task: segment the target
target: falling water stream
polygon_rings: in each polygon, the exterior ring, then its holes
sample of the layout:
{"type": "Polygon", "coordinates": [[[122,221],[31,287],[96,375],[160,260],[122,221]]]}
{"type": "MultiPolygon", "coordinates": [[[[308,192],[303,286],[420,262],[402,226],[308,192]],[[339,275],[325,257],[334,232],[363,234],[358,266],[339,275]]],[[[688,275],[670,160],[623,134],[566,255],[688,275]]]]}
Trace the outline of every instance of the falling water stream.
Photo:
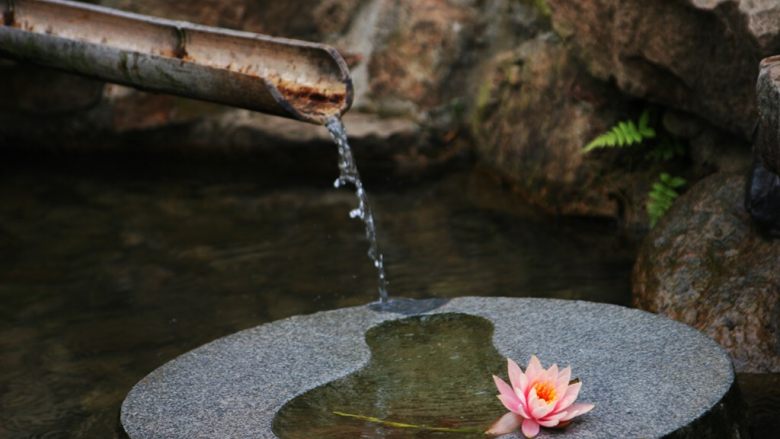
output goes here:
{"type": "Polygon", "coordinates": [[[338,147],[340,176],[334,181],[334,186],[338,188],[351,183],[355,188],[355,192],[358,199],[358,207],[350,212],[350,218],[359,218],[364,222],[366,238],[369,242],[368,255],[377,271],[378,281],[379,304],[388,304],[388,283],[384,266],[383,256],[378,246],[375,220],[350,147],[344,125],[340,118],[334,117],[327,121],[326,126],[338,147]]]}

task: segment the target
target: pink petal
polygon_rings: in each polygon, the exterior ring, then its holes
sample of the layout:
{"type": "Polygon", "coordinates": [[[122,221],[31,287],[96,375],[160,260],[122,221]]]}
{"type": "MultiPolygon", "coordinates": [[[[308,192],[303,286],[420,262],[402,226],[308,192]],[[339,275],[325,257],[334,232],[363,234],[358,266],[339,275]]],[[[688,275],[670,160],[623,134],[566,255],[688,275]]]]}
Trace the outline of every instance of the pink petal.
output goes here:
{"type": "Polygon", "coordinates": [[[522,423],[522,432],[525,437],[529,439],[535,437],[539,433],[540,427],[538,423],[534,421],[529,419],[525,419],[522,423]]]}
{"type": "Polygon", "coordinates": [[[554,427],[558,425],[560,421],[556,418],[552,418],[554,419],[544,420],[537,420],[538,424],[544,427],[554,427]]]}
{"type": "Polygon", "coordinates": [[[525,373],[528,383],[534,383],[544,371],[538,358],[534,355],[532,355],[525,373]]]}
{"type": "Polygon", "coordinates": [[[533,419],[539,419],[543,418],[554,411],[555,405],[554,403],[544,403],[544,401],[540,399],[541,403],[532,409],[530,414],[533,419]]]}
{"type": "Polygon", "coordinates": [[[528,382],[525,375],[521,370],[517,363],[510,359],[507,359],[508,365],[508,371],[510,382],[512,386],[518,394],[522,394],[524,395],[528,382]]]}
{"type": "Polygon", "coordinates": [[[559,402],[556,407],[556,411],[561,411],[567,409],[576,399],[579,393],[582,382],[578,382],[573,384],[568,387],[564,396],[559,402]]]}
{"type": "Polygon", "coordinates": [[[566,411],[560,412],[554,411],[542,418],[537,420],[541,425],[546,426],[551,426],[546,424],[554,422],[556,426],[560,421],[560,419],[564,417],[567,413],[566,411]]]}
{"type": "Polygon", "coordinates": [[[491,426],[485,433],[488,435],[501,435],[513,432],[520,427],[522,419],[517,415],[511,412],[504,415],[496,421],[491,426]]]}
{"type": "Polygon", "coordinates": [[[511,412],[516,413],[518,412],[519,405],[515,403],[516,402],[508,398],[504,395],[497,395],[497,397],[501,402],[504,406],[505,408],[511,412]]]}
{"type": "Polygon", "coordinates": [[[548,369],[546,374],[549,381],[553,382],[557,382],[558,376],[559,373],[557,364],[554,364],[548,369]]]}
{"type": "Polygon", "coordinates": [[[535,388],[531,387],[528,396],[527,406],[530,412],[530,410],[532,410],[540,405],[540,399],[539,399],[535,388]]]}
{"type": "Polygon", "coordinates": [[[535,420],[541,423],[541,421],[549,422],[550,421],[560,421],[562,417],[566,416],[566,412],[565,411],[561,412],[554,410],[551,412],[546,416],[540,419],[535,420]]]}
{"type": "Polygon", "coordinates": [[[578,403],[570,406],[566,411],[564,416],[559,420],[562,422],[567,421],[575,417],[586,413],[590,411],[594,408],[593,404],[578,403]]]}
{"type": "Polygon", "coordinates": [[[532,388],[530,392],[529,398],[528,411],[531,416],[525,418],[537,419],[542,418],[552,412],[555,407],[555,404],[549,404],[544,400],[538,398],[535,388],[532,388]]]}
{"type": "Polygon", "coordinates": [[[565,395],[567,389],[571,378],[571,367],[567,367],[559,372],[556,384],[556,394],[561,400],[565,395]]]}
{"type": "Polygon", "coordinates": [[[509,385],[500,378],[496,376],[492,376],[500,394],[498,398],[508,410],[524,417],[529,417],[528,413],[525,408],[525,403],[520,401],[517,394],[513,391],[509,385]]]}
{"type": "Polygon", "coordinates": [[[508,398],[504,397],[504,395],[498,395],[498,399],[501,401],[505,408],[516,414],[525,418],[531,418],[528,412],[523,404],[515,404],[515,402],[508,398]]]}
{"type": "Polygon", "coordinates": [[[516,393],[507,383],[500,378],[494,375],[493,378],[496,386],[501,396],[502,396],[508,401],[515,406],[519,405],[520,402],[516,393]]]}

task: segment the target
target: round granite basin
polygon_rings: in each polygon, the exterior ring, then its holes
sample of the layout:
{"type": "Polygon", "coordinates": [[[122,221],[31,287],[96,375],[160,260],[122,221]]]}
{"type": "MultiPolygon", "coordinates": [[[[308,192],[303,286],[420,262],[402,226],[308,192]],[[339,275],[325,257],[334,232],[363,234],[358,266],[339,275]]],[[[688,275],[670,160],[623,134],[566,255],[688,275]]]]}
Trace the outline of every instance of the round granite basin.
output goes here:
{"type": "MultiPolygon", "coordinates": [[[[578,400],[595,404],[595,409],[562,431],[542,430],[538,438],[743,438],[740,403],[730,359],[718,345],[690,327],[653,314],[614,305],[547,299],[466,297],[450,301],[424,315],[461,314],[483,318],[493,325],[492,342],[498,354],[524,364],[533,353],[546,364],[571,365],[576,376],[584,383],[578,400]]],[[[252,328],[217,340],[185,354],[152,372],[133,387],[121,407],[121,423],[131,439],[174,438],[276,438],[273,423],[281,408],[299,396],[368,367],[373,354],[366,342],[366,332],[386,322],[409,318],[401,313],[379,312],[363,306],[297,316],[252,328]]],[[[436,357],[431,357],[431,368],[436,367],[436,357]]]]}

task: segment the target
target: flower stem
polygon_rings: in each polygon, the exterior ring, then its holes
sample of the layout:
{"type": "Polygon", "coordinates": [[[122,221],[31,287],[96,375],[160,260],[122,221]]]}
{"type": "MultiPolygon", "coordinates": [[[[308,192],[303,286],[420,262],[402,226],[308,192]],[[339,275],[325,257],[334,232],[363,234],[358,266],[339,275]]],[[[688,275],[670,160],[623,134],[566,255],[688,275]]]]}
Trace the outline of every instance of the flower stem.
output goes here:
{"type": "Polygon", "coordinates": [[[332,411],[335,415],[379,424],[387,427],[413,429],[428,431],[457,433],[480,434],[484,434],[484,430],[479,428],[469,427],[458,428],[436,427],[424,425],[411,424],[385,420],[379,418],[368,416],[353,414],[337,411],[332,411]]]}

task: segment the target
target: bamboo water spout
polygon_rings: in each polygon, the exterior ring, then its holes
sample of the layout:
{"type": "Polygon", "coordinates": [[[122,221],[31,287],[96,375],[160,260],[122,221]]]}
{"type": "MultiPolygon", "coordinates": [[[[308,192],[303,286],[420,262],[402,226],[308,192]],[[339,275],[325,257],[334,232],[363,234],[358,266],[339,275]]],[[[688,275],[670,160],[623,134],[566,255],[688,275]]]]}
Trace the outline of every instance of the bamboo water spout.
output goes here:
{"type": "Polygon", "coordinates": [[[0,32],[0,56],[48,66],[142,89],[200,99],[320,124],[347,111],[352,104],[352,84],[346,64],[335,48],[325,45],[167,20],[119,11],[108,8],[62,0],[0,0],[3,16],[0,32]]]}

